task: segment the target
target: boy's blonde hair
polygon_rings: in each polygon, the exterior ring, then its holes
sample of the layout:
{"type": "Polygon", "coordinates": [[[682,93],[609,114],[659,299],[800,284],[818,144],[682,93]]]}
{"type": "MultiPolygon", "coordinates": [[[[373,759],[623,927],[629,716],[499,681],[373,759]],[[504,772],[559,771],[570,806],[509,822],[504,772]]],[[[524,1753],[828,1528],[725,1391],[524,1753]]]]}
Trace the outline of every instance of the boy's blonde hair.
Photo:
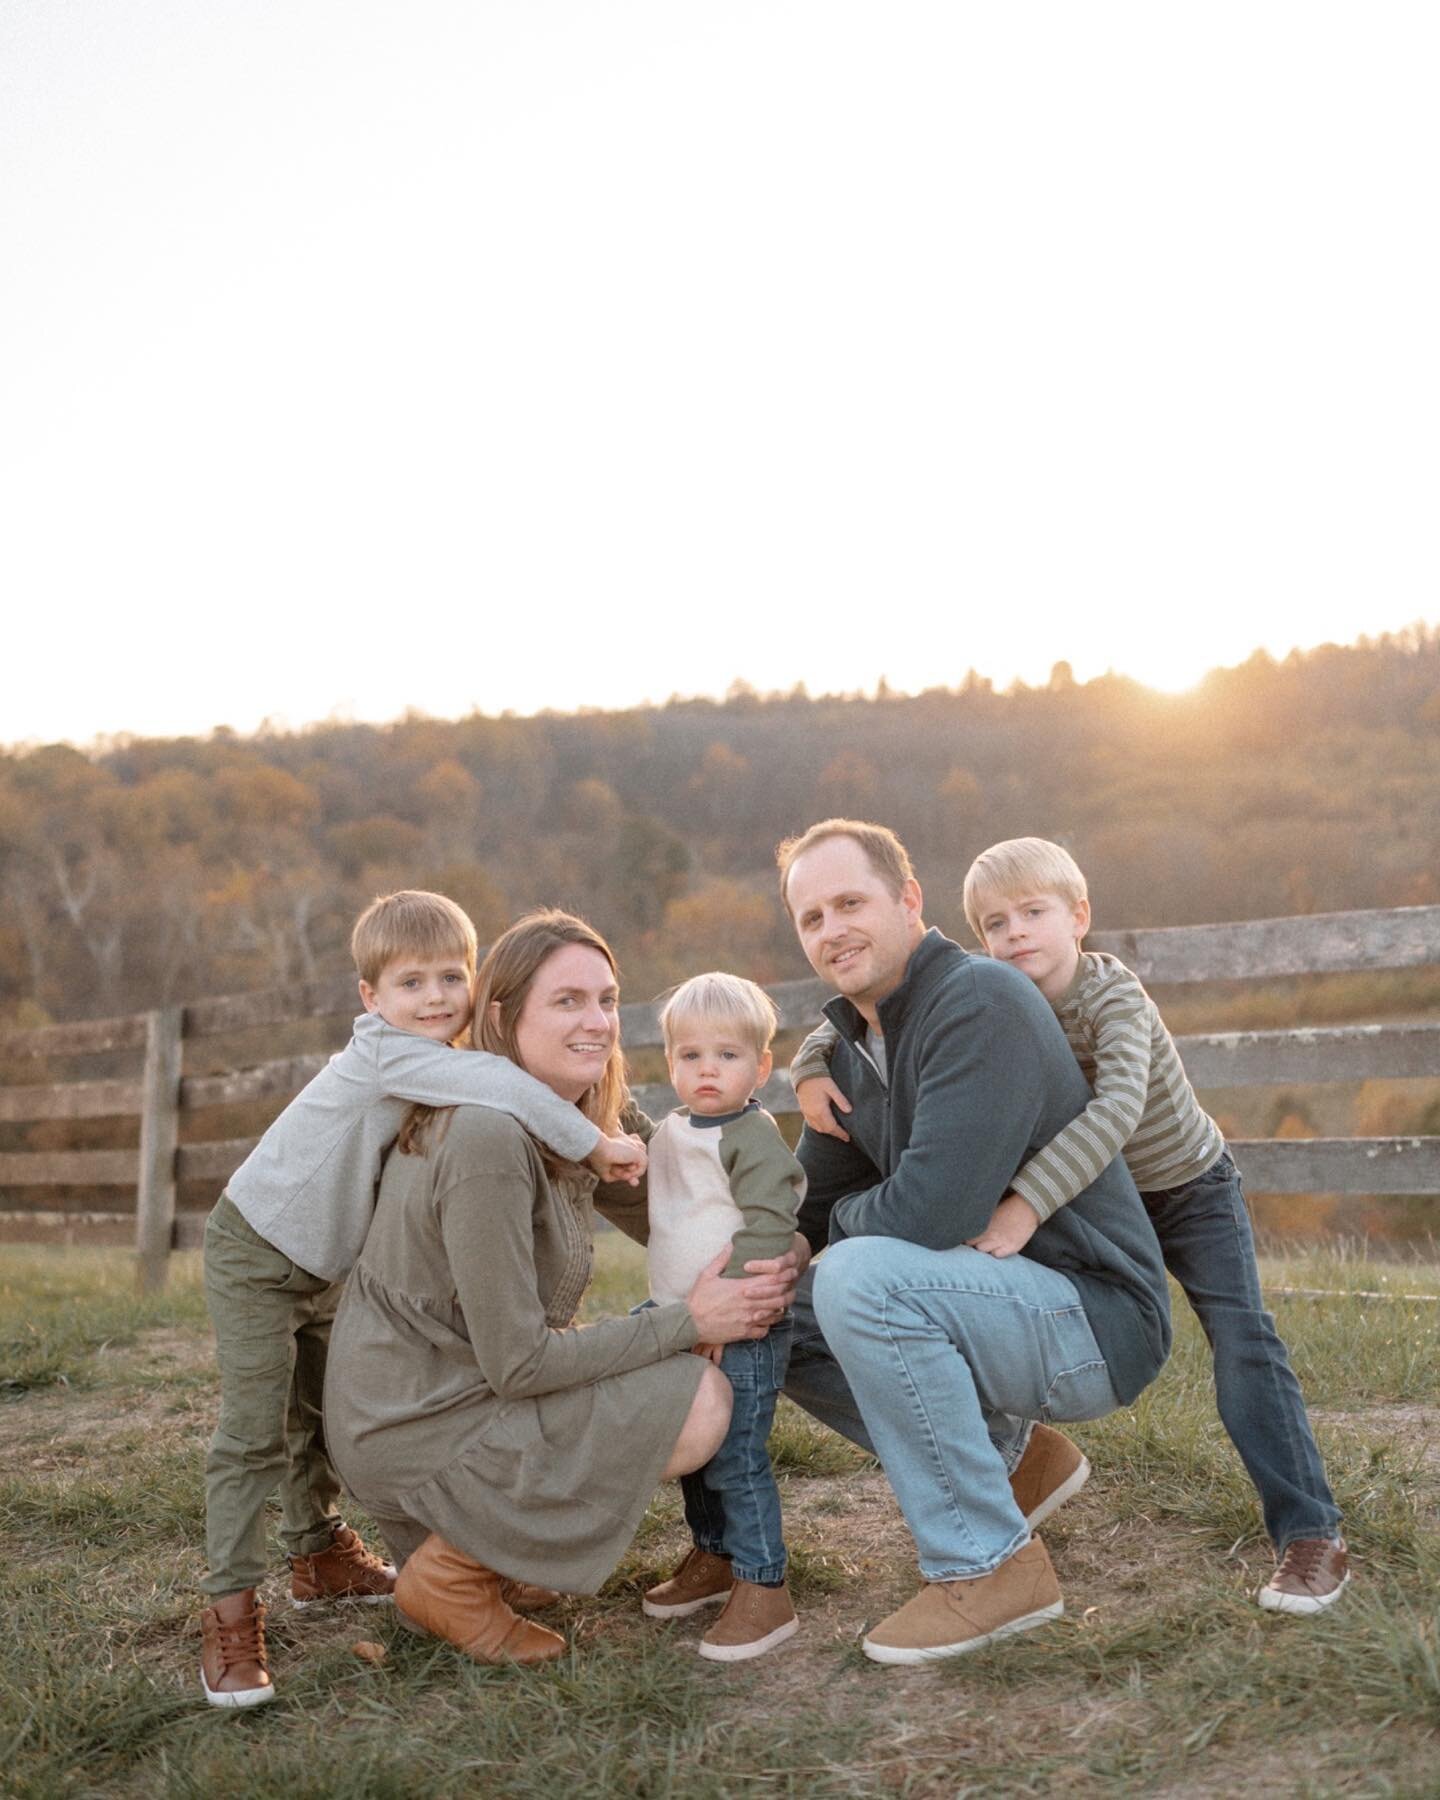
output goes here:
{"type": "Polygon", "coordinates": [[[903,843],[890,828],[873,822],[836,817],[816,823],[798,836],[786,839],[777,848],[776,854],[782,899],[787,911],[791,912],[787,891],[789,875],[795,859],[820,843],[836,837],[848,838],[859,846],[876,874],[895,898],[899,897],[906,883],[914,877],[913,866],[903,843]]]}
{"type": "Polygon", "coordinates": [[[352,931],[350,949],[359,978],[373,988],[388,965],[399,959],[427,960],[452,955],[462,960],[472,980],[477,961],[477,939],[475,929],[467,914],[456,903],[441,894],[420,890],[402,890],[377,898],[362,912],[352,931]]]}
{"type": "Polygon", "coordinates": [[[967,920],[978,942],[986,941],[981,926],[985,899],[996,897],[1007,899],[1037,893],[1055,894],[1073,908],[1089,899],[1085,877],[1069,851],[1054,842],[1036,837],[1025,837],[999,842],[975,857],[965,878],[962,897],[967,920]]]}
{"type": "Polygon", "coordinates": [[[755,1049],[757,1057],[767,1052],[779,1024],[777,1009],[766,992],[751,980],[721,972],[707,972],[688,979],[672,992],[661,1009],[660,1018],[667,1058],[671,1055],[682,1024],[688,1020],[729,1026],[755,1049]]]}

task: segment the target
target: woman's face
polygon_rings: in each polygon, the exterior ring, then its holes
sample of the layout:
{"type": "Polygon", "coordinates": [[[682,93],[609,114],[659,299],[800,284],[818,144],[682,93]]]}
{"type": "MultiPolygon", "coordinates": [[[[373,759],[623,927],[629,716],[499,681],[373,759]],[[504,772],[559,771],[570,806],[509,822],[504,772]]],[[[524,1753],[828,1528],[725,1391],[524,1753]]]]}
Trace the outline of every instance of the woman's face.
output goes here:
{"type": "Polygon", "coordinates": [[[569,943],[551,953],[535,973],[516,1025],[516,1044],[522,1066],[563,1098],[577,1102],[601,1076],[619,1035],[618,988],[607,958],[589,946],[569,943]]]}

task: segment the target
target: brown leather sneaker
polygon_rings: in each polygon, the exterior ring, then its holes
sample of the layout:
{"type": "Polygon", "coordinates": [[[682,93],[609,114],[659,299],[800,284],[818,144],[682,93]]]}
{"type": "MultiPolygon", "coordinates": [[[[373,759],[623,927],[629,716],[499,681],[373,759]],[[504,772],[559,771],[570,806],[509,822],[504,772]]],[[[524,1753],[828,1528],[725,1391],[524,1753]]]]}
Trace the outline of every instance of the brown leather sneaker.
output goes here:
{"type": "Polygon", "coordinates": [[[1287,1546],[1270,1580],[1257,1594],[1258,1603],[1263,1609],[1297,1615],[1315,1615],[1336,1603],[1350,1578],[1347,1549],[1344,1538],[1298,1538],[1287,1546]]]}
{"type": "Polygon", "coordinates": [[[1091,1471],[1088,1459],[1066,1435],[1038,1422],[1033,1428],[1023,1456],[1010,1476],[1010,1484],[1016,1504],[1032,1530],[1078,1492],[1088,1479],[1091,1471]]]}
{"type": "Polygon", "coordinates": [[[688,1616],[708,1605],[724,1602],[732,1591],[733,1579],[730,1560],[693,1546],[672,1577],[647,1591],[642,1600],[642,1611],[652,1618],[675,1618],[688,1616]]]}
{"type": "Polygon", "coordinates": [[[407,1561],[396,1582],[395,1600],[403,1619],[450,1643],[472,1659],[485,1664],[515,1663],[529,1665],[555,1660],[566,1652],[566,1639],[514,1612],[501,1596],[501,1576],[469,1558],[433,1533],[407,1561]]]}
{"type": "Polygon", "coordinates": [[[869,1633],[861,1646],[870,1659],[887,1664],[916,1664],[966,1653],[1001,1637],[1038,1626],[1063,1614],[1063,1600],[1047,1552],[1038,1539],[1033,1539],[998,1568],[983,1577],[927,1583],[914,1598],[869,1633]]]}
{"type": "Polygon", "coordinates": [[[760,1656],[794,1635],[800,1627],[785,1585],[773,1588],[736,1579],[722,1612],[702,1638],[698,1647],[700,1656],[710,1660],[733,1662],[760,1656]]]}
{"type": "Polygon", "coordinates": [[[344,1600],[375,1604],[391,1599],[396,1581],[396,1569],[366,1548],[359,1535],[343,1523],[335,1524],[330,1545],[315,1554],[290,1557],[292,1601],[296,1607],[303,1608],[321,1601],[344,1600]]]}
{"type": "Polygon", "coordinates": [[[268,1671],[264,1632],[265,1606],[257,1598],[255,1589],[249,1588],[216,1599],[213,1605],[202,1612],[202,1686],[208,1703],[222,1708],[250,1707],[274,1699],[275,1690],[268,1671]]]}

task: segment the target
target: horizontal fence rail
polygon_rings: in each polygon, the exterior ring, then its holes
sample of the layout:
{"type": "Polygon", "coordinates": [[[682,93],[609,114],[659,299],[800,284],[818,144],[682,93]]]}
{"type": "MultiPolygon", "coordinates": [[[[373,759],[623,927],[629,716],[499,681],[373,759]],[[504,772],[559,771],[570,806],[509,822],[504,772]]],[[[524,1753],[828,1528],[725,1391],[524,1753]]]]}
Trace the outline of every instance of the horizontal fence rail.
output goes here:
{"type": "MultiPolygon", "coordinates": [[[[309,1020],[334,1020],[336,1037],[357,1008],[354,980],[347,976],[238,996],[220,997],[127,1017],[0,1032],[0,1065],[22,1070],[31,1061],[143,1052],[143,1068],[131,1076],[0,1084],[0,1123],[139,1119],[140,1149],[52,1149],[0,1152],[0,1191],[63,1187],[133,1190],[134,1213],[0,1212],[0,1229],[25,1221],[133,1221],[144,1281],[159,1283],[170,1247],[196,1243],[204,1214],[175,1216],[175,1190],[180,1182],[224,1183],[258,1140],[251,1137],[179,1143],[181,1119],[205,1109],[291,1097],[327,1063],[326,1053],[291,1054],[221,1073],[182,1075],[184,1045],[309,1020]]],[[[1149,985],[1224,982],[1440,965],[1440,905],[1211,925],[1095,933],[1086,942],[1120,957],[1149,985]]],[[[1181,1036],[1175,1040],[1188,1074],[1201,1090],[1440,1076],[1440,1023],[1426,1021],[1181,1036]]],[[[1440,1138],[1241,1140],[1230,1147],[1252,1193],[1440,1195],[1440,1138]]],[[[770,986],[784,1032],[812,1027],[831,989],[811,977],[770,986]]],[[[657,1048],[662,1042],[656,1006],[644,1003],[621,1006],[623,1040],[631,1050],[657,1048]]],[[[780,1116],[798,1111],[787,1076],[775,1074],[761,1097],[780,1116]]],[[[661,1117],[676,1103],[669,1086],[637,1087],[636,1098],[652,1116],[661,1117]]]]}

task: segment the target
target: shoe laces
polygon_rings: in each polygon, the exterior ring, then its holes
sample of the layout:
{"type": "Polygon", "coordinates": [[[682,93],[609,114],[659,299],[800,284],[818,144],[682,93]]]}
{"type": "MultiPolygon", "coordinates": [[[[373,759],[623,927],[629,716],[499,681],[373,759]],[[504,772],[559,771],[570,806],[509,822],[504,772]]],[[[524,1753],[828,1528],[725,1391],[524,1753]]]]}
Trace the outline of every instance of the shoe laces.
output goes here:
{"type": "Polygon", "coordinates": [[[258,1600],[250,1612],[235,1620],[226,1621],[216,1618],[217,1641],[223,1671],[239,1664],[256,1663],[263,1669],[266,1665],[264,1626],[265,1606],[258,1600]]]}
{"type": "Polygon", "coordinates": [[[1276,1574],[1276,1579],[1291,1578],[1308,1583],[1320,1570],[1326,1555],[1332,1548],[1330,1541],[1322,1538],[1293,1539],[1287,1546],[1276,1574]]]}
{"type": "Polygon", "coordinates": [[[343,1537],[337,1532],[332,1542],[321,1555],[328,1555],[352,1568],[381,1572],[386,1566],[382,1558],[369,1550],[357,1533],[351,1531],[343,1537]]]}

